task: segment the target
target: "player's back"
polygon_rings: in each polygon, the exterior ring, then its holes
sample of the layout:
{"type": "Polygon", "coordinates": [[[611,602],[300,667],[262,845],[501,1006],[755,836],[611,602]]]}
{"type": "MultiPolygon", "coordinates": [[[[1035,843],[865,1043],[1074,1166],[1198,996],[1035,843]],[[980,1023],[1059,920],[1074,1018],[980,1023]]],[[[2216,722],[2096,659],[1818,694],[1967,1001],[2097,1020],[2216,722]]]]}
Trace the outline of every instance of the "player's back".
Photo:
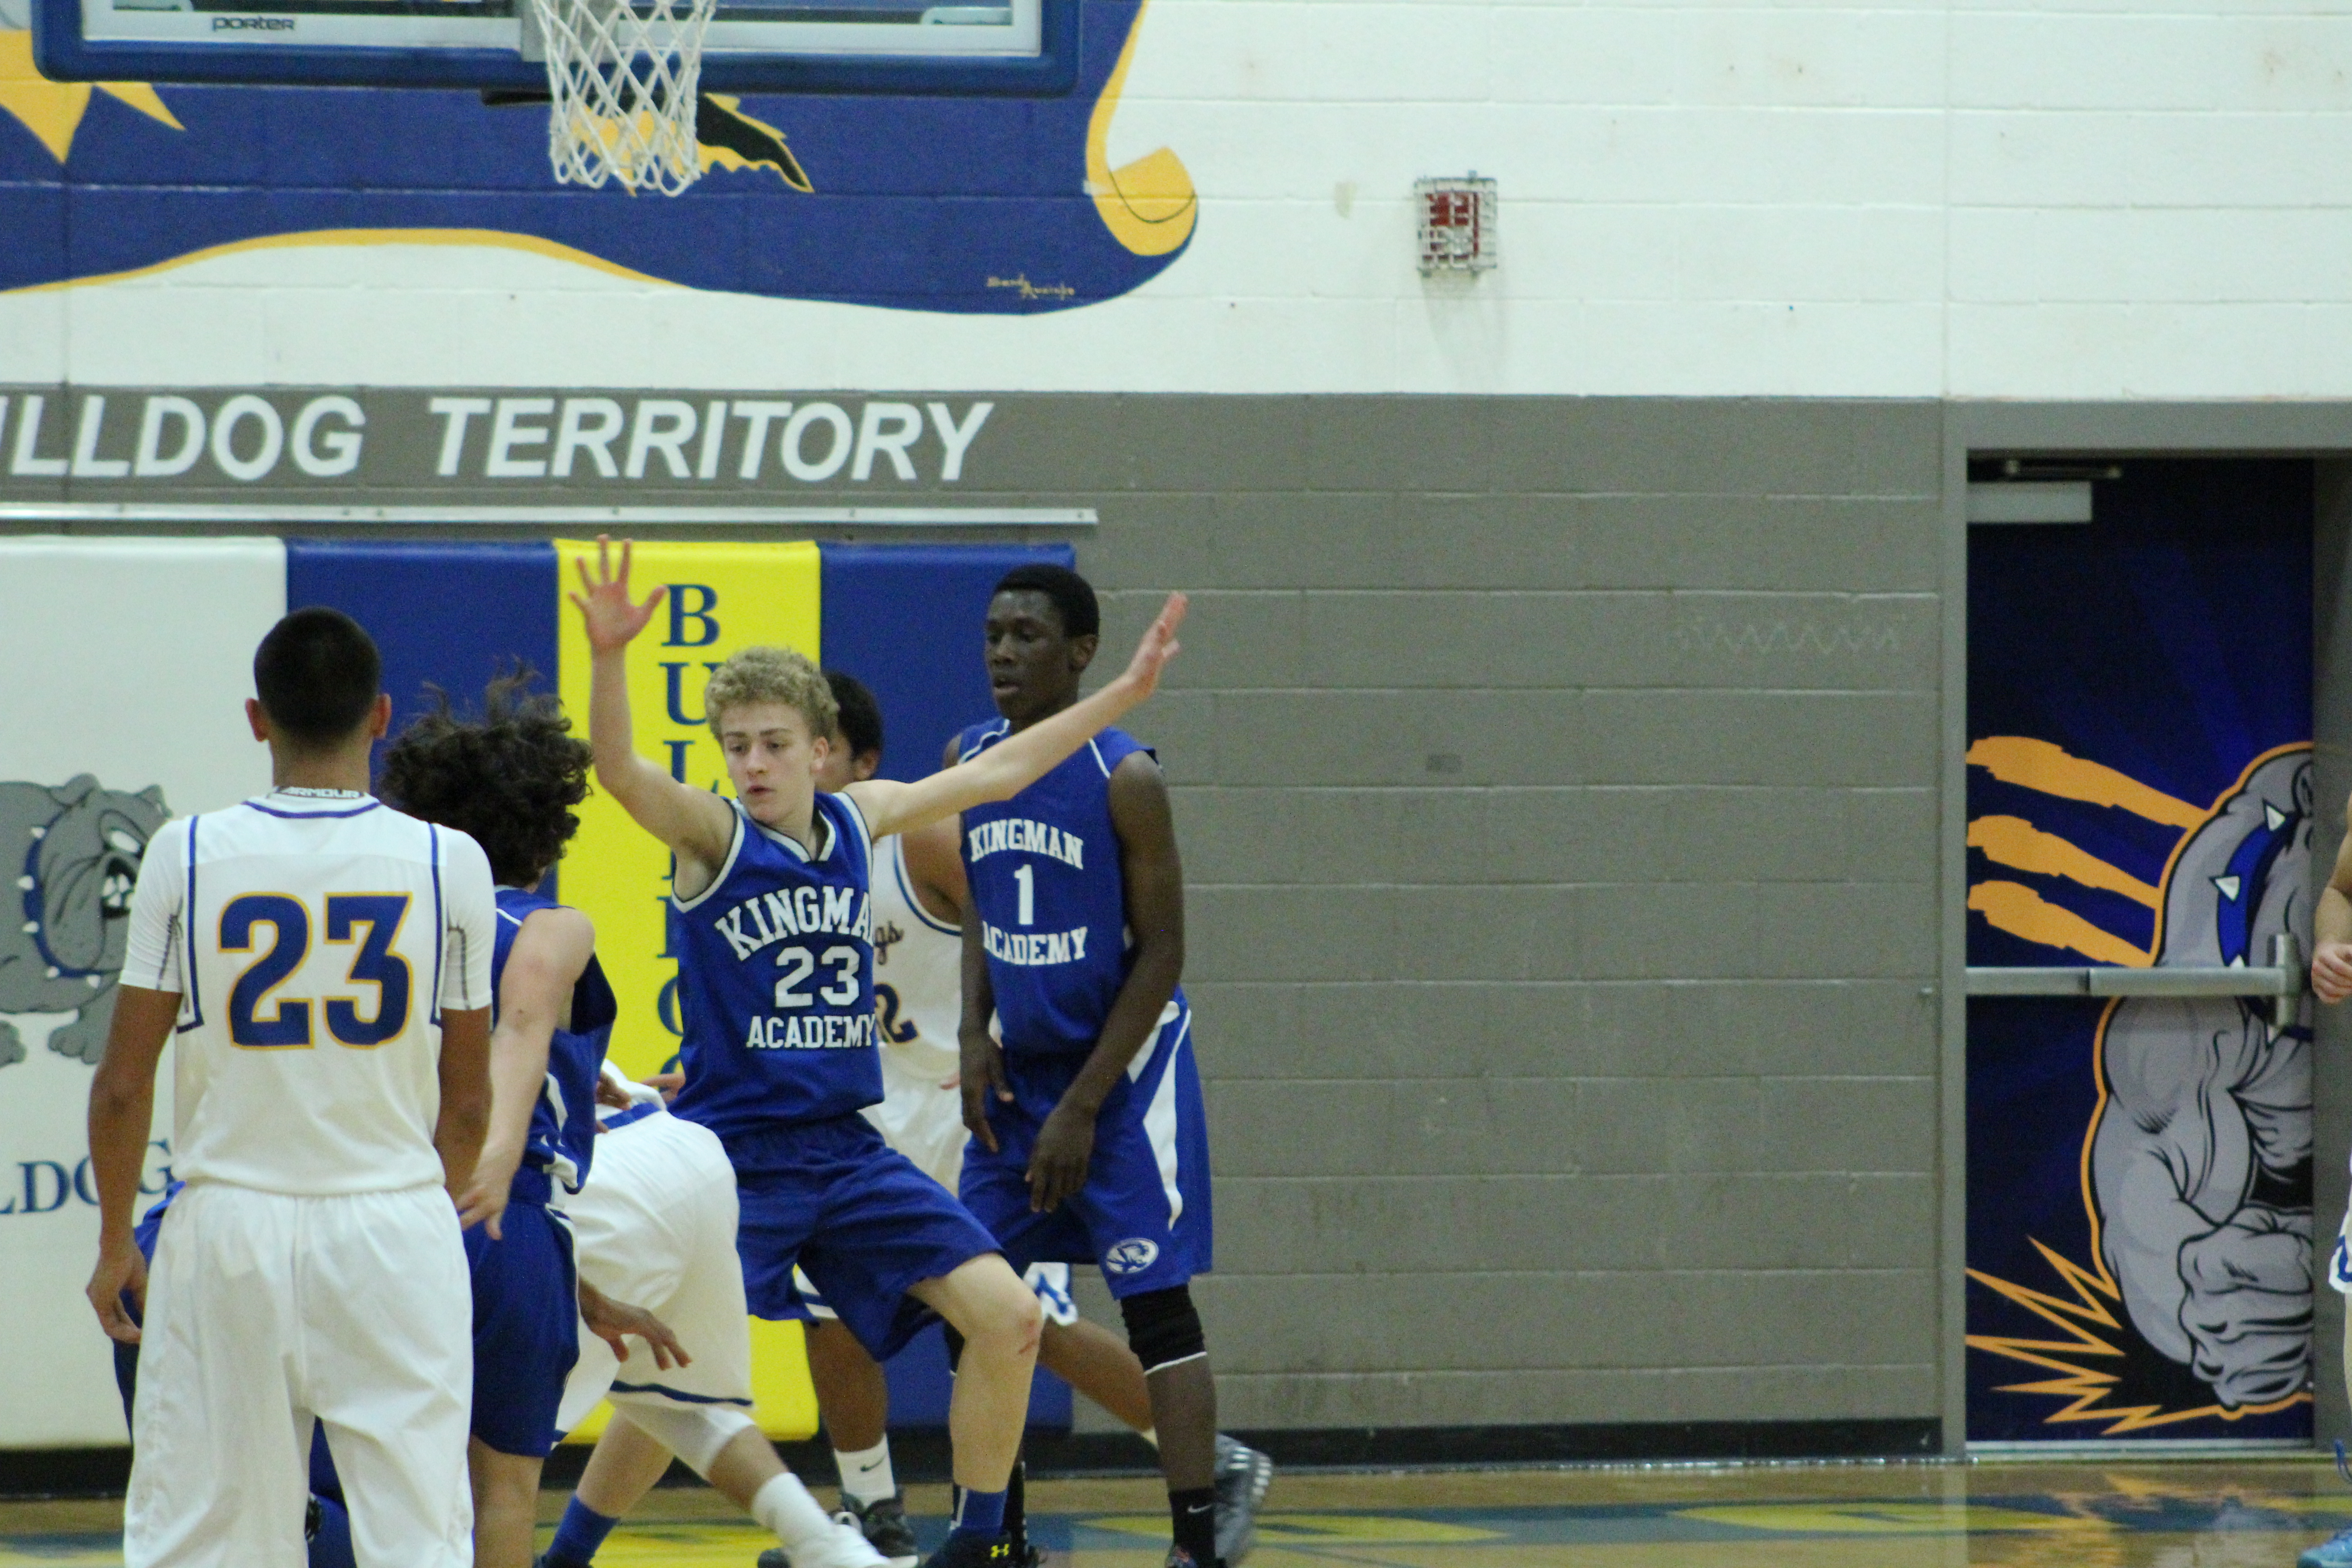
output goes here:
{"type": "Polygon", "coordinates": [[[174,1173],[185,1179],[310,1195],[388,1191],[443,1181],[432,1139],[439,1101],[440,1005],[484,1007],[490,998],[467,994],[488,959],[466,951],[488,927],[488,911],[465,907],[489,879],[482,851],[467,836],[413,819],[368,797],[283,791],[172,824],[152,845],[141,879],[175,877],[169,931],[135,930],[124,982],[183,991],[175,1058],[174,1173]]]}

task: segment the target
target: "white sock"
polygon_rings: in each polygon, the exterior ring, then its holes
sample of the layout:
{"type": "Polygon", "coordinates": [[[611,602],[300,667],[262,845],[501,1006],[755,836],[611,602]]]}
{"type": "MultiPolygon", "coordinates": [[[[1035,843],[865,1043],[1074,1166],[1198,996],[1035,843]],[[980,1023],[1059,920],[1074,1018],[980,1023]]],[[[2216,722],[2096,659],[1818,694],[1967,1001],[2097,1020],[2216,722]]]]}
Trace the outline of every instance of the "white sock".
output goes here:
{"type": "Polygon", "coordinates": [[[867,1505],[894,1497],[897,1491],[887,1436],[869,1449],[855,1452],[833,1451],[844,1494],[867,1505]]]}
{"type": "Polygon", "coordinates": [[[1157,1450],[1160,1447],[1155,1427],[1142,1428],[1138,1435],[1157,1450]]]}
{"type": "Polygon", "coordinates": [[[762,1527],[768,1529],[789,1552],[827,1538],[835,1528],[832,1520],[796,1477],[788,1472],[771,1479],[758,1490],[751,1501],[751,1511],[762,1527]]]}

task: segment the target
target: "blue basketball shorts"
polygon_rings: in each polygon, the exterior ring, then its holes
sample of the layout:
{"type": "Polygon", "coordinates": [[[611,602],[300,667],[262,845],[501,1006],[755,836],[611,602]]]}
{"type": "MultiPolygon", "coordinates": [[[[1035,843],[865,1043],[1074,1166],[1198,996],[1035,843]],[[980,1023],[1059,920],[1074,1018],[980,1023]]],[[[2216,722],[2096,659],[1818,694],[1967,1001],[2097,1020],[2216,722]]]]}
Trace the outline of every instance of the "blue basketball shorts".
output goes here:
{"type": "Polygon", "coordinates": [[[463,1233],[472,1282],[474,1365],[471,1434],[499,1454],[544,1458],[560,1436],[555,1419],[566,1380],[579,1354],[580,1320],[572,1238],[566,1226],[545,1205],[545,1175],[533,1170],[519,1171],[510,1200],[500,1219],[501,1238],[492,1239],[483,1225],[463,1233]]]}
{"type": "Polygon", "coordinates": [[[793,1279],[797,1264],[868,1352],[880,1361],[894,1353],[936,1316],[906,1291],[918,1281],[943,1277],[971,1258],[1001,1250],[986,1231],[947,1191],[885,1142],[863,1115],[852,1114],[726,1140],[727,1153],[736,1171],[740,1209],[736,1239],[751,1313],[770,1321],[809,1317],[793,1279]]]}
{"type": "Polygon", "coordinates": [[[1198,1072],[1189,1037],[1190,1010],[1171,1003],[1154,1033],[1100,1109],[1087,1180],[1080,1192],[1051,1213],[1033,1213],[1027,1173],[1034,1138],[1083,1064],[1083,1056],[1007,1054],[1006,1071],[1016,1100],[1010,1105],[992,1100],[987,1110],[999,1149],[992,1154],[976,1137],[967,1149],[960,1189],[965,1206],[988,1228],[1016,1271],[1046,1261],[1097,1263],[1115,1298],[1175,1288],[1213,1268],[1213,1225],[1207,1136],[1198,1072]]]}

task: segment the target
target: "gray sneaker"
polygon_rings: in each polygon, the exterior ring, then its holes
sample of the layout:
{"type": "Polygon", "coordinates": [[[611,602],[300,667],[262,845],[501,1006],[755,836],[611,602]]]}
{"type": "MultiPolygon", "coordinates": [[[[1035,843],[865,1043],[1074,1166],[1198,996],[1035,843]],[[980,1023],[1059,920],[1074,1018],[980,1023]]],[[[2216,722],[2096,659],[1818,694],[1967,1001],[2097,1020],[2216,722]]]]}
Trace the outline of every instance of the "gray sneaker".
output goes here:
{"type": "Polygon", "coordinates": [[[1220,1432],[1216,1437],[1214,1487],[1216,1500],[1216,1541],[1219,1556],[1226,1568],[1236,1568],[1255,1545],[1257,1513],[1274,1477],[1274,1465],[1268,1457],[1220,1432]]]}
{"type": "Polygon", "coordinates": [[[856,1527],[879,1554],[889,1561],[892,1568],[913,1568],[919,1556],[916,1537],[906,1513],[903,1489],[889,1497],[865,1506],[844,1490],[838,1517],[856,1527]]]}

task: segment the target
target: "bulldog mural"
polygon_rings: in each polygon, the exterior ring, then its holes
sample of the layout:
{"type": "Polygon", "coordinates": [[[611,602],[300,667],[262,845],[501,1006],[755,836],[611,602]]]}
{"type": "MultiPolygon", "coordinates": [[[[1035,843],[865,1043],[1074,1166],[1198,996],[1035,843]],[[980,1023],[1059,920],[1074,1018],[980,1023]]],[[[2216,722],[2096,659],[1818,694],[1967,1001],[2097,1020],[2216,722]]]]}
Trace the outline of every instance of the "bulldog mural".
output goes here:
{"type": "Polygon", "coordinates": [[[0,782],[0,860],[16,867],[16,918],[0,921],[0,1068],[25,1059],[25,1040],[9,1016],[72,1014],[72,1018],[48,1034],[49,1049],[93,1066],[102,1054],[126,942],[131,899],[146,843],[171,815],[158,786],[133,794],[104,788],[93,775],[82,774],[55,787],[26,782],[0,782]]]}

